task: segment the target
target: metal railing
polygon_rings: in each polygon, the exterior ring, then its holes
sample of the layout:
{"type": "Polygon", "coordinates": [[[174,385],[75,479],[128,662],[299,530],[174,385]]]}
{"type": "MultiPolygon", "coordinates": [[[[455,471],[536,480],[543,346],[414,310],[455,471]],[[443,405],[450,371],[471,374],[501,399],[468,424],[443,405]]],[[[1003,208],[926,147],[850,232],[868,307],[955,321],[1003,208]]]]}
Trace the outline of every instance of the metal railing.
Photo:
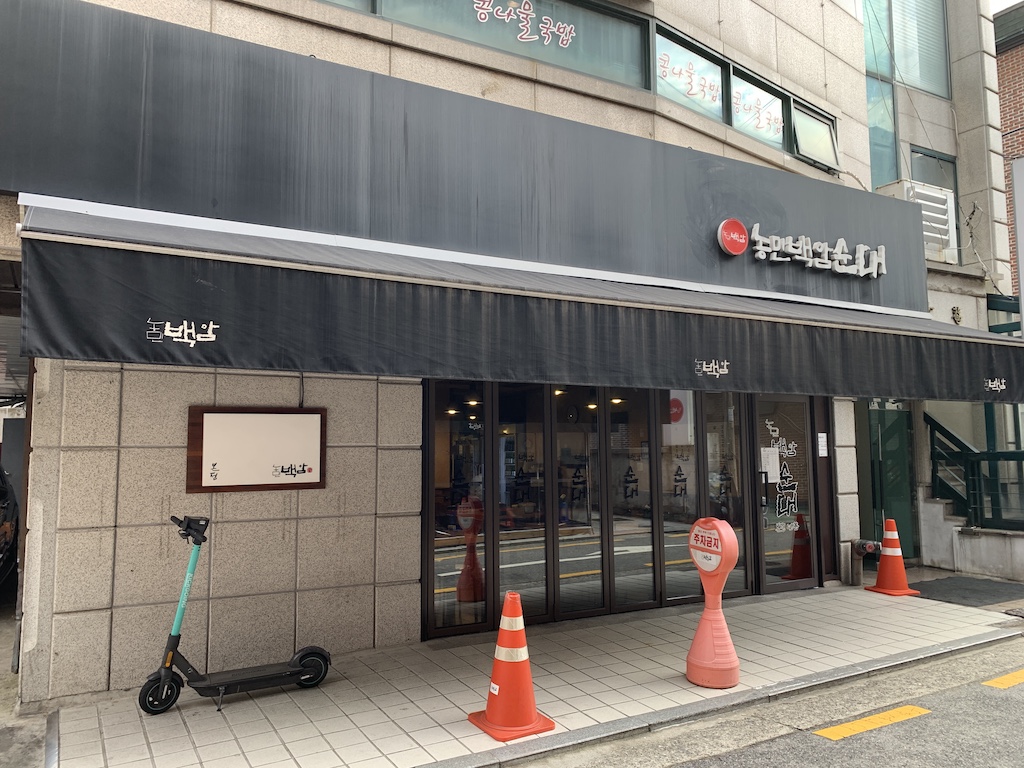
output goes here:
{"type": "Polygon", "coordinates": [[[969,526],[999,529],[1024,530],[1024,451],[980,451],[927,414],[923,415],[929,430],[932,496],[952,501],[955,514],[965,517],[969,526]]]}

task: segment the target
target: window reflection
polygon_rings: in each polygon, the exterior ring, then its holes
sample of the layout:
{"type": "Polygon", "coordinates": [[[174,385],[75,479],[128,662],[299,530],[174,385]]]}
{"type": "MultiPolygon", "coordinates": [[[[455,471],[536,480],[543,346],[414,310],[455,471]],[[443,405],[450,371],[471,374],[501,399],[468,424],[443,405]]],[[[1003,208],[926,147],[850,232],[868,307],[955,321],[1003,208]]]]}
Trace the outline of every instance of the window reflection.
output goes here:
{"type": "Polygon", "coordinates": [[[707,393],[704,398],[704,408],[706,416],[706,445],[708,465],[708,478],[707,482],[708,504],[705,515],[729,521],[736,532],[740,547],[739,558],[736,567],[728,577],[726,591],[745,589],[747,584],[744,529],[746,510],[743,488],[741,460],[742,456],[739,427],[740,419],[740,397],[734,393],[707,393]]]}
{"type": "Polygon", "coordinates": [[[434,626],[443,627],[480,623],[485,620],[484,558],[486,543],[484,525],[484,481],[486,439],[481,384],[469,382],[446,382],[437,384],[435,392],[434,444],[434,626]]]}
{"type": "Polygon", "coordinates": [[[609,458],[613,529],[614,586],[615,606],[619,607],[653,601],[656,596],[653,565],[653,545],[648,392],[641,389],[612,390],[607,404],[610,414],[609,458]]]}
{"type": "Polygon", "coordinates": [[[604,607],[601,529],[602,521],[601,507],[599,418],[601,413],[596,389],[588,387],[563,387],[555,390],[557,480],[559,505],[559,534],[558,541],[560,610],[564,613],[596,609],[604,607]]]}
{"type": "Polygon", "coordinates": [[[525,616],[543,615],[548,611],[545,537],[547,516],[545,485],[544,420],[544,386],[504,384],[499,387],[498,412],[499,429],[498,446],[501,473],[498,480],[500,534],[499,553],[500,568],[498,592],[517,591],[520,595],[525,616]]]}
{"type": "Polygon", "coordinates": [[[658,392],[658,421],[661,431],[661,458],[660,462],[666,582],[666,596],[672,598],[700,595],[701,590],[699,577],[688,551],[688,534],[691,526],[699,516],[696,501],[698,483],[696,459],[694,398],[692,391],[672,390],[658,392]]]}

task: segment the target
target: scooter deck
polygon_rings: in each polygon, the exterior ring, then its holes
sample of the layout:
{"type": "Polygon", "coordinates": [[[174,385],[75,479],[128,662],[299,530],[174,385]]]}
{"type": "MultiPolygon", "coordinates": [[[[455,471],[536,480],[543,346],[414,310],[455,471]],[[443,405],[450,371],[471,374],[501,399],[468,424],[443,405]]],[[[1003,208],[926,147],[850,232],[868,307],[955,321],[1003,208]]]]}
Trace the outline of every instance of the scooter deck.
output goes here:
{"type": "Polygon", "coordinates": [[[202,696],[219,696],[223,687],[225,695],[279,685],[284,685],[294,681],[305,671],[303,667],[294,666],[287,662],[211,673],[195,680],[188,681],[188,685],[194,689],[202,696]]]}

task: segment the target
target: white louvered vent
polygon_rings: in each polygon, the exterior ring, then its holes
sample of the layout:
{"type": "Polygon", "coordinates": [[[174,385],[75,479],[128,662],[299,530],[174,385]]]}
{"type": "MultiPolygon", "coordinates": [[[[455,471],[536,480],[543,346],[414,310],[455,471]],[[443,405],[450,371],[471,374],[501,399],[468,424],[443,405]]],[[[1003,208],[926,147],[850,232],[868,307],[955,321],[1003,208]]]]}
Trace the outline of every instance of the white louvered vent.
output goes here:
{"type": "Polygon", "coordinates": [[[879,194],[919,203],[922,207],[925,253],[927,259],[950,264],[959,263],[955,200],[953,191],[948,189],[910,180],[900,180],[876,189],[879,194]]]}

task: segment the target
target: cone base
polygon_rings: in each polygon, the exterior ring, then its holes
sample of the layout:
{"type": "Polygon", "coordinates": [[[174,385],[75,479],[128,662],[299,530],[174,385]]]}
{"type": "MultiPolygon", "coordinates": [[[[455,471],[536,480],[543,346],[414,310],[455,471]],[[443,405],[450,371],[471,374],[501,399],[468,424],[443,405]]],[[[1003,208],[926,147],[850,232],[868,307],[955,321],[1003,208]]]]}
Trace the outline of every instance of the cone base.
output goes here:
{"type": "Polygon", "coordinates": [[[549,731],[555,728],[555,722],[538,712],[535,721],[524,726],[500,726],[486,720],[486,711],[480,711],[469,714],[468,718],[470,722],[498,741],[507,742],[519,738],[549,731]]]}
{"type": "Polygon", "coordinates": [[[692,668],[688,665],[685,675],[686,679],[693,684],[703,688],[720,689],[726,689],[738,686],[740,679],[740,671],[738,665],[735,669],[705,668],[692,668]]]}
{"type": "Polygon", "coordinates": [[[907,588],[905,589],[890,589],[874,586],[867,586],[864,590],[881,593],[893,596],[910,596],[921,595],[920,591],[907,588]]]}

